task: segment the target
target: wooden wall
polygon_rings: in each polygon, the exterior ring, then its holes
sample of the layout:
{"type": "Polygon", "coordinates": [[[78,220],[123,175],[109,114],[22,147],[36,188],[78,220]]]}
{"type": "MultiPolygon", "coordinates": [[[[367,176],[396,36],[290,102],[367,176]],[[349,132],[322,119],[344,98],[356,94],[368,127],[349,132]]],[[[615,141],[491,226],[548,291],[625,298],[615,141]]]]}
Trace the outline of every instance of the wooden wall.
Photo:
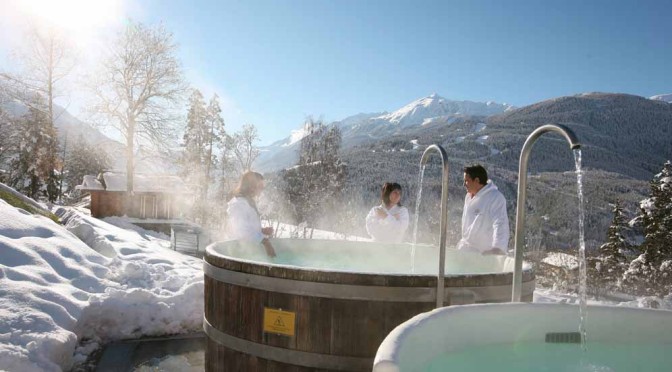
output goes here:
{"type": "Polygon", "coordinates": [[[168,194],[154,193],[137,193],[132,196],[130,206],[130,210],[126,210],[126,201],[128,197],[125,192],[111,192],[110,191],[90,191],[91,197],[91,213],[93,217],[100,218],[112,216],[121,216],[125,215],[135,218],[170,219],[176,218],[176,208],[173,196],[168,194]]]}

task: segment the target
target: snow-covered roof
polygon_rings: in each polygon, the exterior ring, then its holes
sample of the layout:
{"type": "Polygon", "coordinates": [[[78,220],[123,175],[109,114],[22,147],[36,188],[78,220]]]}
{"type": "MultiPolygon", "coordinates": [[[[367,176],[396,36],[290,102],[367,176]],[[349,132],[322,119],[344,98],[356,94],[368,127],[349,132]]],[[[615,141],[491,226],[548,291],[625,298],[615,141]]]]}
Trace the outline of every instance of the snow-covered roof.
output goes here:
{"type": "Polygon", "coordinates": [[[81,190],[103,190],[105,189],[101,183],[97,180],[95,176],[89,175],[85,175],[82,184],[76,186],[76,189],[81,190]]]}
{"type": "MultiPolygon", "coordinates": [[[[177,193],[190,193],[190,189],[187,185],[180,177],[173,175],[145,174],[135,174],[134,179],[133,188],[135,192],[177,193]]],[[[126,183],[127,179],[125,173],[105,172],[102,176],[103,180],[102,184],[95,176],[85,176],[82,185],[77,186],[78,189],[87,191],[90,190],[102,190],[118,192],[122,192],[126,191],[126,183]]]]}
{"type": "Polygon", "coordinates": [[[547,264],[558,267],[563,267],[572,270],[578,268],[579,265],[578,260],[575,256],[568,254],[560,252],[551,252],[541,261],[547,264]]]}

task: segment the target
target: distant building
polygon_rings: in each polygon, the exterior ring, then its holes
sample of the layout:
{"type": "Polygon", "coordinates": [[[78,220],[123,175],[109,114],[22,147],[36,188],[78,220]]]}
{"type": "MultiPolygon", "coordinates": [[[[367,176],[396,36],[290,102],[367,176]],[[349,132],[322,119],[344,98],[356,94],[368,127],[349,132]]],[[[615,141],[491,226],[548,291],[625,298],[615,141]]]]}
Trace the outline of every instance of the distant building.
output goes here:
{"type": "Polygon", "coordinates": [[[185,222],[182,217],[187,208],[192,204],[193,193],[181,178],[173,175],[135,174],[132,195],[128,194],[126,188],[126,173],[106,172],[96,176],[86,175],[81,185],[76,186],[76,188],[91,195],[90,211],[93,217],[100,218],[115,216],[126,216],[132,223],[155,230],[170,232],[170,224],[181,224],[185,222]]]}

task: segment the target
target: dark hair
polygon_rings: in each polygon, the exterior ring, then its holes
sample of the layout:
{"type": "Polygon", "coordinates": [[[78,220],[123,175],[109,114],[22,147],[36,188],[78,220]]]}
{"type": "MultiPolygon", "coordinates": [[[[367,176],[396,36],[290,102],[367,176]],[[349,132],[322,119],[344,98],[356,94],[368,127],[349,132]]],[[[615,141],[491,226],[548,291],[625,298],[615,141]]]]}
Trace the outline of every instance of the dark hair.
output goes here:
{"type": "Polygon", "coordinates": [[[474,164],[476,165],[467,166],[463,168],[463,172],[469,176],[472,179],[478,178],[481,185],[487,185],[488,177],[487,172],[483,166],[479,164],[474,164]]]}
{"type": "MultiPolygon", "coordinates": [[[[385,183],[382,188],[381,193],[381,197],[383,204],[387,205],[391,203],[390,199],[390,195],[393,191],[397,190],[402,191],[402,187],[397,183],[385,183]]],[[[401,202],[400,202],[396,205],[401,206],[401,202]]]]}
{"type": "Polygon", "coordinates": [[[241,177],[239,183],[232,193],[232,197],[245,197],[251,200],[256,190],[256,186],[258,182],[264,179],[263,175],[257,172],[251,171],[246,171],[241,177]]]}

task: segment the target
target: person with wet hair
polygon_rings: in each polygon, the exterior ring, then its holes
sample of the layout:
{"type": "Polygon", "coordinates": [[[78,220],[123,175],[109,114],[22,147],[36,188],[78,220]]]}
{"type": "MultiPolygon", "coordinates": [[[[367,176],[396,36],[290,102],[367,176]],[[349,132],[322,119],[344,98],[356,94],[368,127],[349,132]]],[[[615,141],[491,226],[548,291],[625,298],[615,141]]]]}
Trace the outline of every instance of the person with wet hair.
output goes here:
{"type": "Polygon", "coordinates": [[[263,245],[268,256],[273,257],[276,255],[273,247],[268,238],[273,234],[273,227],[262,228],[260,217],[256,204],[255,199],[260,195],[264,188],[264,177],[259,173],[251,171],[246,171],[241,177],[239,183],[227,204],[227,212],[228,218],[227,231],[230,239],[245,241],[263,245]]]}
{"type": "Polygon", "coordinates": [[[382,188],[381,193],[382,204],[371,209],[366,218],[366,227],[367,231],[374,241],[380,242],[395,243],[402,242],[409,224],[409,214],[407,208],[401,205],[402,189],[398,183],[385,183],[382,188]]]}
{"type": "Polygon", "coordinates": [[[484,255],[493,254],[505,255],[507,251],[509,236],[509,225],[505,198],[492,181],[488,180],[487,172],[483,166],[478,165],[468,166],[463,169],[464,186],[466,190],[462,220],[461,239],[458,244],[458,249],[463,250],[478,252],[484,255]]]}

